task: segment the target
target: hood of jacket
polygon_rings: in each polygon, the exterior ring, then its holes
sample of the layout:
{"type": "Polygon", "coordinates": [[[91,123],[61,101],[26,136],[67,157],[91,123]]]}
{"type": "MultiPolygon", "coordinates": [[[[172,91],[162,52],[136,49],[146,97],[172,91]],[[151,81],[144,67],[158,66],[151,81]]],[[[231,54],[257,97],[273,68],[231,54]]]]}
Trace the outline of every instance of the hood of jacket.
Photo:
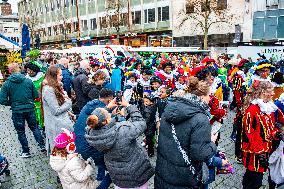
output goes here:
{"type": "Polygon", "coordinates": [[[52,156],[51,154],[50,159],[50,165],[54,171],[55,170],[57,172],[59,172],[66,166],[67,162],[67,160],[65,158],[57,156],[52,156]]]}
{"type": "Polygon", "coordinates": [[[85,137],[88,143],[95,148],[101,152],[105,152],[104,153],[108,151],[112,148],[115,143],[117,139],[118,134],[117,132],[118,128],[114,119],[113,119],[110,124],[107,125],[98,130],[94,130],[94,129],[87,130],[85,137]]]}
{"type": "Polygon", "coordinates": [[[25,75],[24,75],[20,73],[15,73],[11,75],[8,79],[10,81],[14,83],[21,83],[26,79],[25,75]]]}
{"type": "Polygon", "coordinates": [[[209,116],[209,106],[202,101],[201,99],[194,95],[188,94],[186,94],[182,97],[176,97],[170,98],[169,97],[168,104],[165,109],[164,115],[167,122],[170,122],[174,124],[177,124],[189,119],[199,113],[202,113],[208,116],[209,116]]]}
{"type": "Polygon", "coordinates": [[[86,71],[84,69],[80,68],[74,73],[74,77],[75,77],[82,74],[87,75],[88,75],[86,71]]]}
{"type": "Polygon", "coordinates": [[[91,114],[94,110],[95,109],[101,107],[105,107],[106,105],[101,101],[97,99],[95,99],[87,103],[85,107],[84,108],[84,113],[88,115],[92,115],[91,114]]]}

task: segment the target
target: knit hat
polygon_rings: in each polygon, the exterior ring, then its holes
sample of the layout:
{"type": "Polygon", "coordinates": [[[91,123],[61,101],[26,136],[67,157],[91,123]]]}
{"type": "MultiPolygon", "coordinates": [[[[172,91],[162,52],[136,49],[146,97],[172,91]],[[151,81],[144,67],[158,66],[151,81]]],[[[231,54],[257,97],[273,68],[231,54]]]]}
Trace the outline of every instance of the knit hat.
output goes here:
{"type": "Polygon", "coordinates": [[[62,128],[63,132],[56,136],[54,140],[54,146],[60,149],[62,149],[66,148],[68,153],[74,153],[76,149],[74,142],[76,137],[74,132],[71,132],[66,129],[62,128]]]}

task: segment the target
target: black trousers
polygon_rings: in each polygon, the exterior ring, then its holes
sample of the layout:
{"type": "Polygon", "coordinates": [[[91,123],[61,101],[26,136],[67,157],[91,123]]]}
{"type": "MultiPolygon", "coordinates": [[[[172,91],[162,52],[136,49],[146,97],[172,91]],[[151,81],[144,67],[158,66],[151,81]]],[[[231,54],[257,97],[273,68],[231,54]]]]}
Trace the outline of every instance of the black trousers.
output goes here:
{"type": "Polygon", "coordinates": [[[256,172],[252,171],[250,171],[247,169],[243,177],[242,186],[243,184],[243,189],[258,189],[262,186],[263,174],[263,173],[256,172]]]}

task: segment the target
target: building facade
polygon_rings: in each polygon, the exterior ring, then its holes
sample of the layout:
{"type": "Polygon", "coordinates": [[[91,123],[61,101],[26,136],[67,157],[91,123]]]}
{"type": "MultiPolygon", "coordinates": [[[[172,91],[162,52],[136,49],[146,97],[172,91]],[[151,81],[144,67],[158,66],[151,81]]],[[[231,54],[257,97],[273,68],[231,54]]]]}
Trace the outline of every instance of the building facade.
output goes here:
{"type": "Polygon", "coordinates": [[[10,39],[18,43],[20,42],[20,38],[19,25],[18,17],[17,15],[13,15],[3,16],[0,15],[0,34],[1,34],[10,39]]]}
{"type": "Polygon", "coordinates": [[[12,15],[12,11],[11,4],[8,3],[7,0],[2,0],[2,2],[0,4],[0,15],[4,16],[11,15],[12,15]]]}
{"type": "MultiPolygon", "coordinates": [[[[212,13],[209,18],[209,24],[215,22],[216,22],[209,27],[208,34],[208,46],[222,47],[235,46],[240,42],[247,41],[251,41],[252,25],[252,12],[251,10],[252,6],[249,0],[213,0],[217,5],[210,5],[222,15],[216,16],[212,13]],[[220,16],[225,16],[221,18],[224,22],[217,23],[220,16]]],[[[202,10],[203,9],[200,4],[201,0],[192,1],[196,3],[193,7],[187,0],[177,0],[177,3],[174,4],[173,11],[173,19],[175,20],[173,28],[173,33],[177,46],[198,46],[202,47],[203,43],[204,28],[199,25],[198,21],[202,21],[204,24],[204,17],[206,9],[202,10]],[[185,22],[185,18],[188,18],[185,22]]]]}
{"type": "Polygon", "coordinates": [[[253,32],[252,39],[253,41],[257,41],[265,43],[269,45],[281,41],[283,42],[284,40],[284,0],[253,0],[253,32]]]}
{"type": "Polygon", "coordinates": [[[23,0],[18,3],[18,7],[20,18],[20,23],[27,23],[31,31],[35,35],[39,33],[41,44],[57,47],[62,43],[69,44],[76,43],[79,38],[82,45],[97,44],[120,44],[129,45],[137,47],[146,46],[172,46],[172,17],[171,12],[172,4],[172,0],[82,0],[23,0]]]}

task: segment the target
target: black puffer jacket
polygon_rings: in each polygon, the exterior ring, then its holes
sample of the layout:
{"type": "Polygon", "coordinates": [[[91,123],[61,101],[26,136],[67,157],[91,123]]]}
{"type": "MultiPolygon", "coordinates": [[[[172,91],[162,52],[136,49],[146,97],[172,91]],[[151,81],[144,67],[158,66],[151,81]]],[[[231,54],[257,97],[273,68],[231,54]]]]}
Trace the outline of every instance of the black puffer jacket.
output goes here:
{"type": "Polygon", "coordinates": [[[91,88],[90,89],[90,85],[88,82],[88,78],[87,74],[84,70],[80,68],[74,75],[73,86],[76,96],[76,101],[75,105],[77,110],[78,108],[78,112],[74,112],[75,114],[79,114],[82,108],[91,100],[88,96],[88,94],[91,88]]]}
{"type": "Polygon", "coordinates": [[[192,99],[192,95],[187,95],[189,98],[173,98],[169,100],[162,117],[161,122],[157,153],[155,184],[155,189],[189,189],[198,185],[197,179],[197,175],[202,173],[202,163],[210,159],[216,152],[216,148],[215,144],[211,142],[211,128],[207,114],[207,110],[208,106],[194,96],[192,99]],[[182,147],[186,152],[196,171],[194,176],[182,156],[182,153],[179,151],[178,146],[173,137],[171,123],[174,124],[176,135],[182,147]]]}

